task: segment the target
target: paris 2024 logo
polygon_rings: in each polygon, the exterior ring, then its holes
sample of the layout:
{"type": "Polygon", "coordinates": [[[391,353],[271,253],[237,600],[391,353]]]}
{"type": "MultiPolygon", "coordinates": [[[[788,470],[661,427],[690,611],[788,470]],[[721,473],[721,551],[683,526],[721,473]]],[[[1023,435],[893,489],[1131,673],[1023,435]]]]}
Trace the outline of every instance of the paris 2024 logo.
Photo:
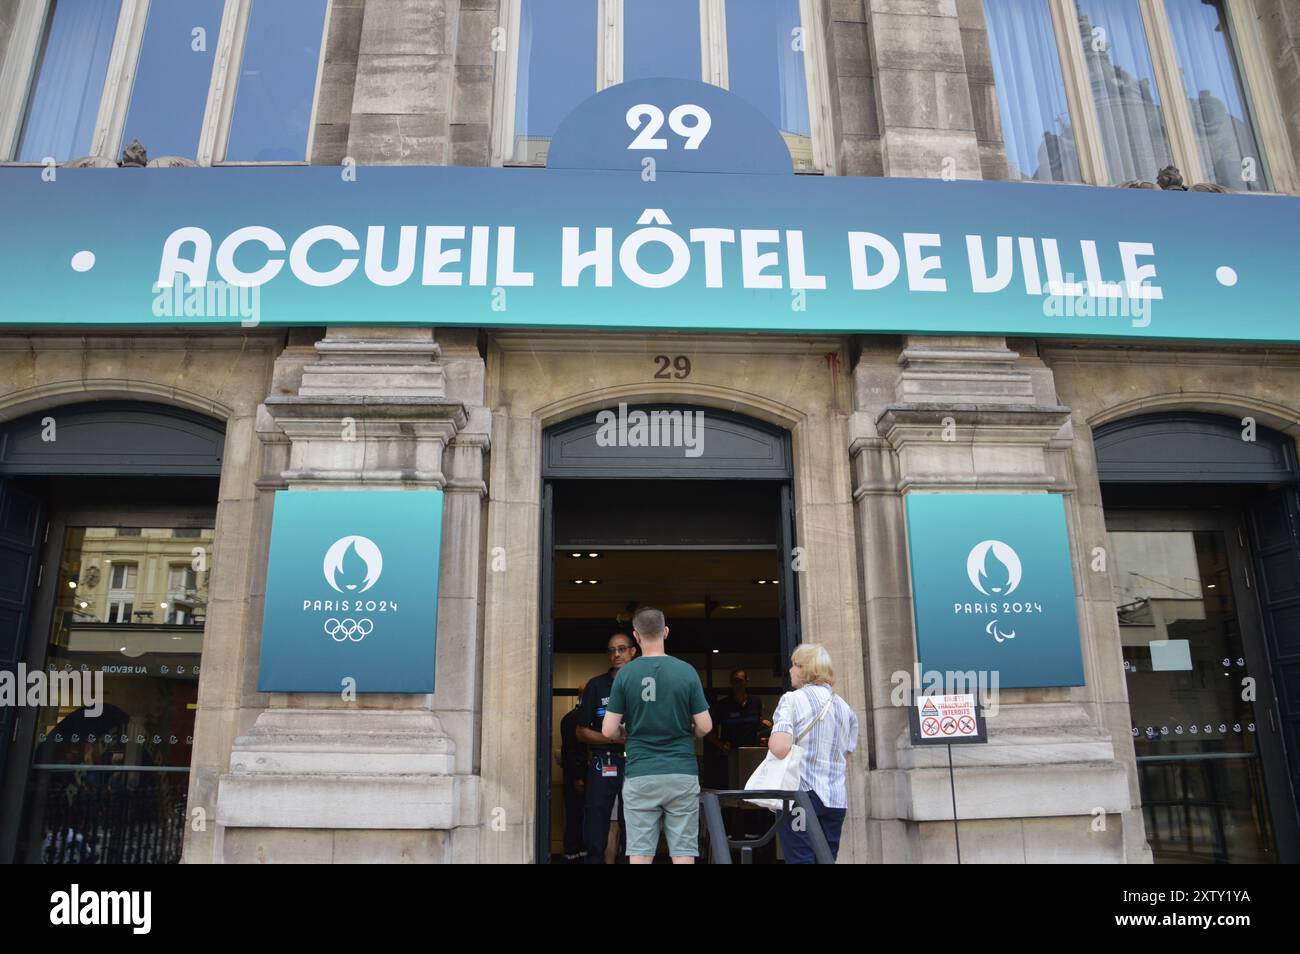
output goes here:
{"type": "Polygon", "coordinates": [[[1021,584],[1023,573],[1022,561],[1014,549],[1003,541],[989,539],[979,542],[969,551],[966,561],[967,576],[971,584],[982,596],[992,598],[987,600],[954,603],[954,615],[992,616],[983,630],[1000,644],[1017,636],[1016,629],[1001,622],[1004,617],[1043,613],[1041,603],[1007,599],[1021,584]]]}
{"type": "MultiPolygon", "coordinates": [[[[322,565],[323,576],[329,587],[346,597],[367,592],[377,584],[383,571],[384,562],[382,551],[374,541],[362,535],[348,535],[338,539],[326,550],[322,565]]],[[[397,602],[389,600],[344,598],[319,600],[304,599],[303,612],[312,611],[341,615],[329,615],[322,623],[323,632],[336,642],[360,642],[375,630],[374,613],[397,613],[397,602]]]]}

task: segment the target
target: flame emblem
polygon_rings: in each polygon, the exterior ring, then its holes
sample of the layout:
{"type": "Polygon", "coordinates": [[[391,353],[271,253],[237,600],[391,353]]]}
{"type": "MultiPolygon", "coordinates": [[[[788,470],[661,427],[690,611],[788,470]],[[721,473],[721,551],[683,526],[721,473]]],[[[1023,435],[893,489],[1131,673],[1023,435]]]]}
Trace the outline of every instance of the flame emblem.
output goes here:
{"type": "Polygon", "coordinates": [[[979,543],[971,549],[966,562],[967,574],[972,585],[984,595],[1009,595],[1018,587],[1022,576],[1022,564],[1017,554],[1008,544],[995,540],[987,540],[979,543]]]}
{"type": "Polygon", "coordinates": [[[381,551],[373,541],[363,536],[351,535],[339,539],[328,548],[323,563],[323,573],[328,584],[337,592],[351,591],[364,592],[372,587],[378,580],[383,568],[383,559],[381,551]],[[361,571],[364,567],[364,579],[361,571]]]}

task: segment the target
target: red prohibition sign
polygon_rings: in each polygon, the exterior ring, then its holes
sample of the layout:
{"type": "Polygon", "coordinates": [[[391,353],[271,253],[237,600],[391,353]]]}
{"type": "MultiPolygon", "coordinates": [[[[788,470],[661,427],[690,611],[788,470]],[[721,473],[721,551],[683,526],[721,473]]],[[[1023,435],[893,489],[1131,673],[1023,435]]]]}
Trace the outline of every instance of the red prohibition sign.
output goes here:
{"type": "Polygon", "coordinates": [[[941,730],[946,735],[950,735],[957,731],[957,725],[955,720],[950,717],[945,717],[941,724],[941,730]]]}
{"type": "Polygon", "coordinates": [[[922,734],[926,736],[932,736],[937,734],[939,729],[938,722],[932,718],[928,718],[922,721],[922,734]]]}
{"type": "Polygon", "coordinates": [[[961,732],[965,734],[974,734],[976,731],[975,721],[969,716],[962,716],[958,724],[961,732]]]}

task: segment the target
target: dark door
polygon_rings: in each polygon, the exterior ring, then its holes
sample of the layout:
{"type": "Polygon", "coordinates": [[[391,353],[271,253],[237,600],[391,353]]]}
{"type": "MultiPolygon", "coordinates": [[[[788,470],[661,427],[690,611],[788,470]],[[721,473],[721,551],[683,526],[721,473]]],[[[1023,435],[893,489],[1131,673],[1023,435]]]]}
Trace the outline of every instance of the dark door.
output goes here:
{"type": "MultiPolygon", "coordinates": [[[[16,488],[12,481],[0,479],[0,669],[14,673],[24,653],[25,637],[30,623],[32,599],[38,572],[38,551],[44,528],[42,499],[16,488]]],[[[6,761],[17,728],[16,707],[4,706],[0,708],[0,778],[4,777],[6,761]]]]}
{"type": "Polygon", "coordinates": [[[1230,513],[1202,511],[1107,512],[1111,544],[1111,576],[1117,604],[1139,780],[1148,840],[1157,862],[1266,862],[1295,860],[1295,818],[1282,739],[1280,735],[1254,571],[1243,522],[1230,513]]]}
{"type": "Polygon", "coordinates": [[[1256,560],[1259,600],[1261,605],[1263,628],[1270,658],[1276,705],[1276,729],[1282,737],[1288,760],[1287,786],[1291,809],[1295,813],[1300,785],[1300,535],[1300,501],[1294,486],[1266,493],[1249,511],[1249,524],[1256,560]]]}

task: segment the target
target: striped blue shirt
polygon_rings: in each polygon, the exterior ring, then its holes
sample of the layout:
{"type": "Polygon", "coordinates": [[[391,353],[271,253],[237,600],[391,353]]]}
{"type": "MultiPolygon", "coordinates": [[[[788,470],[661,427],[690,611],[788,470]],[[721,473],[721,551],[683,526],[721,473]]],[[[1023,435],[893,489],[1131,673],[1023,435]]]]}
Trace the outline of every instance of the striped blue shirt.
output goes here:
{"type": "Polygon", "coordinates": [[[814,791],[825,806],[831,808],[847,808],[846,769],[844,755],[857,749],[858,721],[856,715],[845,701],[837,695],[826,715],[801,739],[797,739],[818,717],[832,694],[831,688],[823,685],[808,685],[782,696],[773,715],[773,732],[786,732],[795,737],[804,752],[801,768],[800,789],[814,791]]]}

